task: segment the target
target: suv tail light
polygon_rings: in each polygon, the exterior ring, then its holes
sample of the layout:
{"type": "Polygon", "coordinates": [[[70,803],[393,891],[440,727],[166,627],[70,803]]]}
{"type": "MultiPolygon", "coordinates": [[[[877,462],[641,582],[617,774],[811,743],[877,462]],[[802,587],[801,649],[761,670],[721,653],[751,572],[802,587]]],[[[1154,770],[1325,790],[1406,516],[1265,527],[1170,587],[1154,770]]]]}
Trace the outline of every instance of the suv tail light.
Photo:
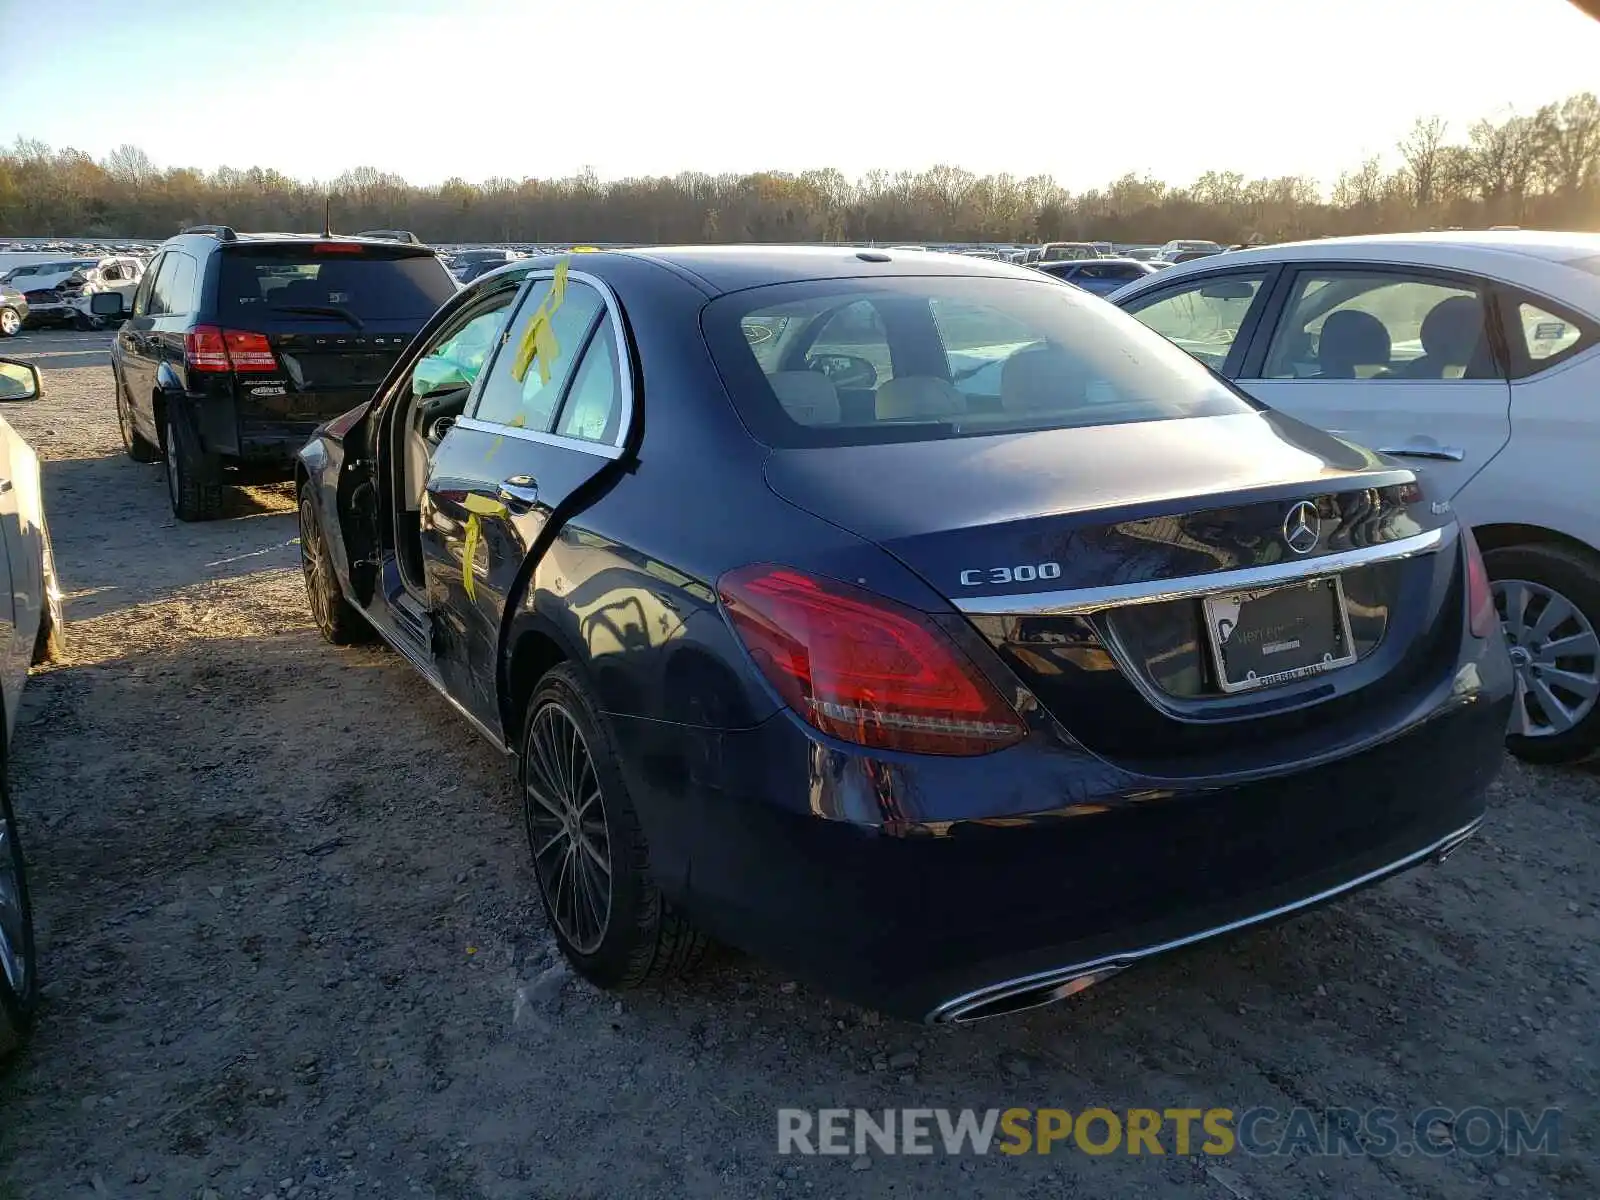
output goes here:
{"type": "Polygon", "coordinates": [[[228,355],[235,370],[277,370],[277,361],[265,335],[255,332],[223,330],[223,336],[228,355]]]}
{"type": "Polygon", "coordinates": [[[873,748],[945,755],[981,755],[1012,745],[1027,734],[1018,715],[945,633],[924,614],[863,589],[771,564],[760,564],[731,571],[719,581],[719,593],[732,625],[767,680],[794,711],[818,729],[845,740],[873,748]]]}
{"type": "Polygon", "coordinates": [[[1470,529],[1463,524],[1460,528],[1465,557],[1469,627],[1475,637],[1486,638],[1492,633],[1498,621],[1498,615],[1486,567],[1479,547],[1470,529]]]}
{"type": "Polygon", "coordinates": [[[221,329],[212,326],[198,325],[185,335],[185,349],[186,363],[191,370],[202,371],[230,371],[231,365],[221,329]]]}
{"type": "Polygon", "coordinates": [[[196,371],[265,370],[277,370],[277,362],[266,336],[256,332],[225,330],[214,326],[200,325],[185,335],[186,362],[189,368],[196,371]]]}

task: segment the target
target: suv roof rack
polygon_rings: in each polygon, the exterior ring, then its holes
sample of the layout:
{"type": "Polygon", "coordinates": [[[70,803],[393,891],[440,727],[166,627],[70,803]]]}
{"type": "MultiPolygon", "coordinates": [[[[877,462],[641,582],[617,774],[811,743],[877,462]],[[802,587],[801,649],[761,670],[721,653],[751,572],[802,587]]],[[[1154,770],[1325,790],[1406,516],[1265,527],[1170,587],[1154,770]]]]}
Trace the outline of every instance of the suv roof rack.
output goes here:
{"type": "Polygon", "coordinates": [[[234,229],[227,225],[205,224],[181,229],[180,234],[212,235],[224,242],[230,242],[238,240],[238,236],[234,229]]]}

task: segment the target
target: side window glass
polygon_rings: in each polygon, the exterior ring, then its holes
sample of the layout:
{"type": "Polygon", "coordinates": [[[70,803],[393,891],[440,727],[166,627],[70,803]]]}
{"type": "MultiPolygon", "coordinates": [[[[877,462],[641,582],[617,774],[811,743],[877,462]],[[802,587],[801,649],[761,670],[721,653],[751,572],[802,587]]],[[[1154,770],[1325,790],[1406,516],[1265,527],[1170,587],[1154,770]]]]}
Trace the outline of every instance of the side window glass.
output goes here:
{"type": "Polygon", "coordinates": [[[170,283],[180,256],[174,252],[170,252],[161,258],[158,270],[155,273],[154,283],[148,301],[146,315],[153,316],[167,315],[173,311],[170,306],[170,283]]]}
{"type": "Polygon", "coordinates": [[[154,285],[160,265],[165,261],[165,255],[154,260],[144,273],[134,299],[133,316],[147,315],[154,285]]]}
{"type": "Polygon", "coordinates": [[[439,335],[440,340],[416,363],[412,370],[411,389],[414,396],[468,387],[475,381],[503,329],[510,305],[516,294],[515,289],[509,289],[462,315],[439,335]]]}
{"type": "Polygon", "coordinates": [[[1522,329],[1528,358],[1532,371],[1539,371],[1575,351],[1582,342],[1585,347],[1593,342],[1593,338],[1585,338],[1583,328],[1572,320],[1549,312],[1530,302],[1524,301],[1517,304],[1517,316],[1522,329]]]}
{"type": "Polygon", "coordinates": [[[1129,310],[1134,317],[1210,367],[1221,370],[1260,291],[1265,276],[1231,275],[1207,278],[1179,291],[1165,293],[1141,306],[1129,310]]]}
{"type": "Polygon", "coordinates": [[[620,430],[622,411],[619,359],[612,322],[603,321],[585,352],[561,411],[556,431],[559,435],[589,441],[613,444],[620,430]]]}
{"type": "Polygon", "coordinates": [[[473,417],[480,420],[534,431],[549,432],[559,400],[594,318],[605,309],[603,299],[594,288],[573,279],[557,293],[550,278],[534,283],[510,324],[509,333],[484,382],[473,417]]]}
{"type": "Polygon", "coordinates": [[[175,254],[168,296],[169,312],[182,315],[194,312],[198,307],[195,291],[196,273],[196,261],[186,254],[175,254]]]}
{"type": "Polygon", "coordinates": [[[1278,379],[1469,380],[1499,377],[1485,328],[1483,299],[1476,288],[1455,282],[1391,274],[1351,272],[1301,273],[1287,304],[1267,356],[1264,377],[1278,379]]]}

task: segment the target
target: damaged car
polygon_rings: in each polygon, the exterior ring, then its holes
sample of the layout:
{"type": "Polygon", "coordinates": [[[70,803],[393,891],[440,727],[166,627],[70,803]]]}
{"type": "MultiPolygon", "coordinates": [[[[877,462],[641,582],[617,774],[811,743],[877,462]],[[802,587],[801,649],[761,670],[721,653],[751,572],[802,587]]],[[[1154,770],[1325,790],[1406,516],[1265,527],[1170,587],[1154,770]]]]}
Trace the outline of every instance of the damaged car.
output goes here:
{"type": "Polygon", "coordinates": [[[1123,312],[1024,267],[953,256],[838,248],[691,247],[618,250],[521,260],[468,285],[433,317],[370,400],[319,429],[296,470],[304,579],[314,621],[330,643],[386,640],[519,770],[526,836],[550,928],[575,970],[600,987],[625,988],[687,970],[712,937],[757,954],[837,995],[912,1019],[965,1022],[1056,1001],[1162,950],[1295,913],[1447,854],[1478,828],[1512,697],[1512,674],[1478,547],[1407,469],[1262,407],[1123,312]]]}
{"type": "Polygon", "coordinates": [[[101,259],[96,266],[75,273],[57,287],[58,292],[74,313],[73,322],[79,329],[90,330],[104,328],[106,321],[93,313],[92,296],[113,293],[123,296],[129,309],[144,273],[145,262],[136,256],[115,256],[101,259]]]}

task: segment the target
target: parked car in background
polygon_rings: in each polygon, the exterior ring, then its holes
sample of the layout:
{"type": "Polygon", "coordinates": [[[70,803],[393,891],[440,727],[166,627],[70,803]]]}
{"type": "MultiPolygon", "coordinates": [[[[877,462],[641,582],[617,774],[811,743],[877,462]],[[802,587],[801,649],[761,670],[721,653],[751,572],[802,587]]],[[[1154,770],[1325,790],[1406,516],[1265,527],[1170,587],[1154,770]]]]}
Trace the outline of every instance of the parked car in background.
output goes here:
{"type": "Polygon", "coordinates": [[[10,285],[0,284],[0,337],[10,338],[19,333],[25,324],[29,309],[26,298],[22,292],[10,285]]]}
{"type": "Polygon", "coordinates": [[[1038,261],[1047,262],[1087,259],[1099,258],[1099,252],[1093,244],[1085,242],[1052,242],[1041,245],[1038,261]]]}
{"type": "Polygon", "coordinates": [[[1152,245],[1148,246],[1133,246],[1122,250],[1120,256],[1138,261],[1147,262],[1160,257],[1162,247],[1152,245]]]}
{"type": "Polygon", "coordinates": [[[1075,285],[1096,295],[1106,296],[1132,281],[1153,273],[1155,268],[1146,263],[1130,259],[1097,259],[1039,263],[1034,267],[1039,271],[1075,285]]]}
{"type": "Polygon", "coordinates": [[[98,328],[105,322],[93,314],[90,301],[93,295],[114,291],[124,297],[129,308],[143,276],[145,265],[142,259],[132,256],[117,256],[100,259],[95,267],[76,272],[57,287],[61,299],[73,310],[73,321],[81,328],[98,328]]]}
{"type": "Polygon", "coordinates": [[[291,477],[295,455],[318,424],[364,401],[435,309],[458,290],[436,254],[426,247],[375,239],[239,233],[225,226],[202,226],[166,241],[128,308],[117,293],[94,295],[90,304],[96,316],[123,321],[110,354],[122,438],[128,455],[139,463],[164,459],[172,510],[182,521],[207,520],[220,516],[225,485],[291,477]]]}
{"type": "Polygon", "coordinates": [[[464,289],[431,320],[370,402],[323,427],[300,455],[301,549],[311,613],[334,644],[380,634],[496,746],[518,758],[533,868],[557,942],[580,973],[602,987],[628,987],[684,969],[711,935],[765,956],[843,996],[915,1019],[969,1021],[1060,999],[1161,949],[1287,914],[1445,853],[1475,829],[1500,751],[1513,680],[1475,543],[1416,484],[1414,472],[1258,406],[1115,308],[1019,267],[964,257],[862,249],[719,246],[612,251],[518,262],[464,289]],[[428,365],[474,330],[492,349],[468,379],[428,365]]]}
{"type": "Polygon", "coordinates": [[[463,284],[470,282],[493,270],[520,259],[525,256],[514,250],[499,248],[481,248],[456,252],[451,257],[450,268],[457,281],[463,284]]]}
{"type": "Polygon", "coordinates": [[[1441,502],[1450,502],[1481,542],[1518,673],[1519,689],[1507,745],[1515,754],[1536,761],[1571,761],[1592,755],[1600,741],[1600,493],[1592,466],[1600,447],[1600,415],[1593,410],[1600,379],[1600,238],[1590,234],[1471,231],[1320,240],[1239,251],[1128,286],[1113,300],[1273,407],[1415,465],[1441,502]]]}
{"type": "MultiPolygon", "coordinates": [[[[0,417],[0,469],[8,485],[0,495],[0,574],[4,580],[6,600],[0,604],[0,777],[0,1061],[16,1050],[32,1025],[39,999],[39,970],[25,860],[17,815],[9,788],[7,767],[18,728],[17,717],[30,666],[55,660],[63,653],[65,634],[61,598],[43,505],[38,458],[30,446],[0,417]]],[[[39,372],[33,365],[0,358],[0,402],[28,401],[43,394],[39,372]]]]}
{"type": "Polygon", "coordinates": [[[1223,253],[1224,247],[1215,241],[1176,239],[1167,242],[1160,247],[1158,256],[1170,262],[1190,261],[1179,255],[1202,256],[1223,253]]]}
{"type": "Polygon", "coordinates": [[[26,265],[11,269],[1,282],[22,292],[29,309],[24,323],[28,327],[48,327],[76,323],[76,314],[69,302],[70,295],[81,282],[81,273],[98,265],[99,259],[67,259],[26,265]]]}

